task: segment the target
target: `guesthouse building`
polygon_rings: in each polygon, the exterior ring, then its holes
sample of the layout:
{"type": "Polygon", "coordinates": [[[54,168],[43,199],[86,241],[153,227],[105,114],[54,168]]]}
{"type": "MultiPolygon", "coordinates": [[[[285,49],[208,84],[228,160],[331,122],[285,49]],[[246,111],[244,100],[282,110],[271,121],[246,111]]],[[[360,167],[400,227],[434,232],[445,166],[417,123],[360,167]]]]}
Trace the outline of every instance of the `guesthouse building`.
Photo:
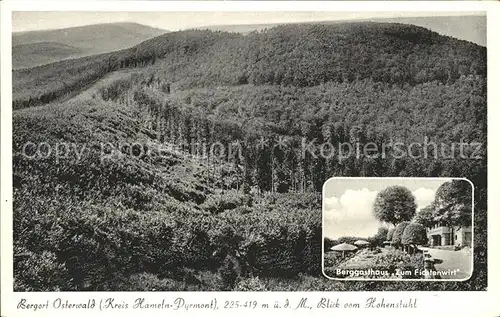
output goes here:
{"type": "Polygon", "coordinates": [[[427,236],[429,240],[429,246],[451,246],[458,247],[471,246],[472,242],[472,227],[450,227],[439,224],[437,224],[432,227],[427,229],[427,236]]]}

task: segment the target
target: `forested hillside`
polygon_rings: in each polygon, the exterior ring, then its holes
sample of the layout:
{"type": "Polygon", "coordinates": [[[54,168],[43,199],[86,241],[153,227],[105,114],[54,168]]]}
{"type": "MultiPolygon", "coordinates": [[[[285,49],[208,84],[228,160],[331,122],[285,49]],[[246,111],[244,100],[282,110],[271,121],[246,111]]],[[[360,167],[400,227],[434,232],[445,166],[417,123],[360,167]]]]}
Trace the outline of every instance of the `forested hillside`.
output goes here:
{"type": "Polygon", "coordinates": [[[303,87],[329,82],[343,83],[369,79],[378,82],[400,85],[412,85],[428,82],[453,83],[463,75],[475,75],[484,76],[486,72],[486,48],[471,43],[444,37],[420,27],[398,24],[350,23],[334,25],[297,25],[281,26],[260,32],[254,32],[246,36],[240,34],[194,30],[170,33],[144,42],[131,49],[75,60],[62,62],[14,72],[14,108],[20,108],[48,102],[74,90],[79,89],[110,72],[121,68],[140,67],[153,64],[158,60],[162,60],[163,77],[173,82],[180,88],[249,84],[259,85],[266,84],[303,87]]]}
{"type": "MultiPolygon", "coordinates": [[[[408,24],[420,26],[443,35],[469,41],[486,47],[486,15],[471,15],[469,16],[451,16],[405,17],[383,18],[375,18],[363,20],[355,20],[358,22],[397,23],[408,24]]],[[[228,25],[209,25],[202,27],[198,27],[198,29],[207,29],[215,31],[235,32],[245,34],[255,31],[260,31],[278,26],[280,24],[230,24],[228,25]]],[[[315,22],[307,22],[307,24],[343,24],[355,21],[338,20],[330,21],[325,21],[315,22]]],[[[304,23],[295,23],[299,25],[304,23]]]]}
{"type": "Polygon", "coordinates": [[[17,290],[87,289],[92,290],[327,290],[366,289],[478,290],[486,288],[486,203],[486,48],[471,43],[445,37],[419,27],[399,24],[353,23],[333,25],[288,25],[243,35],[230,33],[193,30],[166,34],[126,50],[14,72],[13,160],[16,273],[17,290]],[[356,282],[347,284],[327,280],[321,276],[321,190],[323,182],[331,176],[439,176],[468,177],[475,185],[475,269],[472,280],[458,283],[356,282]],[[303,150],[302,142],[380,146],[397,142],[423,142],[424,137],[438,146],[445,143],[445,153],[423,158],[417,147],[399,158],[394,144],[387,146],[387,157],[346,155],[322,156],[303,150]],[[64,160],[51,154],[35,160],[36,148],[23,155],[25,142],[74,143],[81,152],[69,149],[64,160]],[[450,154],[452,142],[483,143],[472,160],[473,148],[464,149],[465,158],[450,154]],[[203,148],[217,143],[224,147],[235,146],[241,155],[216,154],[203,148]],[[58,278],[33,284],[37,276],[60,271],[58,278]]]}

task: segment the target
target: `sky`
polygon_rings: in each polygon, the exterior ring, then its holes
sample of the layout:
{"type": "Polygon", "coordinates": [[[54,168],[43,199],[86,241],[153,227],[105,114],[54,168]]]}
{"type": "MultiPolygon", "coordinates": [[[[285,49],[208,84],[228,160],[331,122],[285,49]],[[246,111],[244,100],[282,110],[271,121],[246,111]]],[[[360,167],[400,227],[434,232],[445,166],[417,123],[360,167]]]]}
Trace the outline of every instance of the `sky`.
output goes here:
{"type": "Polygon", "coordinates": [[[382,18],[430,16],[446,16],[477,15],[482,13],[446,12],[339,12],[87,12],[31,11],[23,11],[21,12],[13,12],[12,25],[13,32],[63,28],[102,23],[125,22],[134,22],[166,30],[173,31],[203,26],[214,25],[257,24],[302,22],[348,20],[382,18]]]}
{"type": "Polygon", "coordinates": [[[369,237],[374,235],[380,226],[386,226],[385,224],[381,224],[373,215],[372,211],[373,203],[378,192],[392,185],[399,185],[407,187],[412,192],[415,197],[417,205],[417,211],[422,208],[430,204],[434,199],[436,191],[440,185],[449,180],[444,178],[436,179],[360,179],[351,178],[347,179],[331,179],[326,182],[324,189],[323,207],[324,223],[324,236],[334,239],[344,236],[352,236],[369,237]]]}

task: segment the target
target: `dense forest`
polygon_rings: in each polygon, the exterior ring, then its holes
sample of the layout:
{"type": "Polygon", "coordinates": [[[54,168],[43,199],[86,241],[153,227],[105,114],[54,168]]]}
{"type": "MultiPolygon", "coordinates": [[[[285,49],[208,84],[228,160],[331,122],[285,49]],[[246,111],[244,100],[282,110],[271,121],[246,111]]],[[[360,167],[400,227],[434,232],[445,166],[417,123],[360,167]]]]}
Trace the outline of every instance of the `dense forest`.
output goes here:
{"type": "Polygon", "coordinates": [[[182,88],[248,84],[260,85],[265,84],[305,87],[328,82],[342,83],[370,79],[374,81],[399,85],[431,82],[452,83],[464,75],[486,75],[486,49],[476,44],[441,36],[424,28],[404,24],[362,23],[349,23],[335,25],[285,25],[247,35],[232,33],[195,30],[169,33],[144,42],[132,48],[116,52],[40,66],[30,69],[13,71],[14,92],[14,109],[48,102],[79,89],[110,72],[121,68],[140,67],[153,64],[158,60],[162,61],[163,76],[182,88]]]}
{"type": "Polygon", "coordinates": [[[46,65],[14,72],[13,131],[15,279],[17,290],[87,289],[92,290],[331,290],[360,289],[480,290],[486,288],[486,48],[443,36],[419,27],[399,24],[349,23],[332,25],[287,25],[245,35],[195,30],[170,33],[142,43],[128,50],[46,65]],[[321,190],[324,181],[333,176],[448,176],[469,178],[475,185],[475,271],[470,281],[454,283],[368,282],[341,283],[327,280],[321,276],[321,190]],[[404,157],[397,156],[395,145],[388,146],[386,157],[339,155],[328,157],[302,151],[302,142],[354,145],[423,142],[424,138],[447,146],[444,152],[423,159],[417,147],[404,157]],[[75,148],[66,147],[64,159],[43,152],[43,159],[32,159],[44,150],[25,146],[28,141],[34,144],[75,144],[75,148]],[[466,158],[450,155],[452,142],[483,143],[476,159],[471,159],[473,148],[465,149],[466,158]],[[235,146],[241,155],[214,154],[202,146],[217,143],[235,146]],[[106,81],[106,75],[124,70],[131,70],[118,79],[106,81]],[[140,155],[130,145],[140,143],[148,155],[140,155]],[[168,145],[168,150],[159,150],[158,145],[168,145]],[[101,79],[100,88],[90,88],[101,79]],[[255,146],[265,138],[267,145],[255,146]],[[84,90],[92,93],[77,95],[84,90]]]}

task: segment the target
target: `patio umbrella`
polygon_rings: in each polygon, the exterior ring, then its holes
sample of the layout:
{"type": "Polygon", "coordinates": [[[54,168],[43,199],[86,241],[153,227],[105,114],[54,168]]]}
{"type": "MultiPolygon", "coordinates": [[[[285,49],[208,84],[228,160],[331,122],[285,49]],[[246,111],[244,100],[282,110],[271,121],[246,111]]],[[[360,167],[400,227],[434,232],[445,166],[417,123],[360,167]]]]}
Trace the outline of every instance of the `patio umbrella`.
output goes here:
{"type": "Polygon", "coordinates": [[[330,248],[331,250],[336,251],[342,251],[342,256],[344,257],[345,250],[346,251],[352,251],[357,249],[357,247],[353,245],[345,243],[343,243],[338,245],[337,245],[330,248]]]}
{"type": "Polygon", "coordinates": [[[357,246],[365,246],[369,244],[370,243],[364,240],[358,240],[353,243],[357,246]]]}

